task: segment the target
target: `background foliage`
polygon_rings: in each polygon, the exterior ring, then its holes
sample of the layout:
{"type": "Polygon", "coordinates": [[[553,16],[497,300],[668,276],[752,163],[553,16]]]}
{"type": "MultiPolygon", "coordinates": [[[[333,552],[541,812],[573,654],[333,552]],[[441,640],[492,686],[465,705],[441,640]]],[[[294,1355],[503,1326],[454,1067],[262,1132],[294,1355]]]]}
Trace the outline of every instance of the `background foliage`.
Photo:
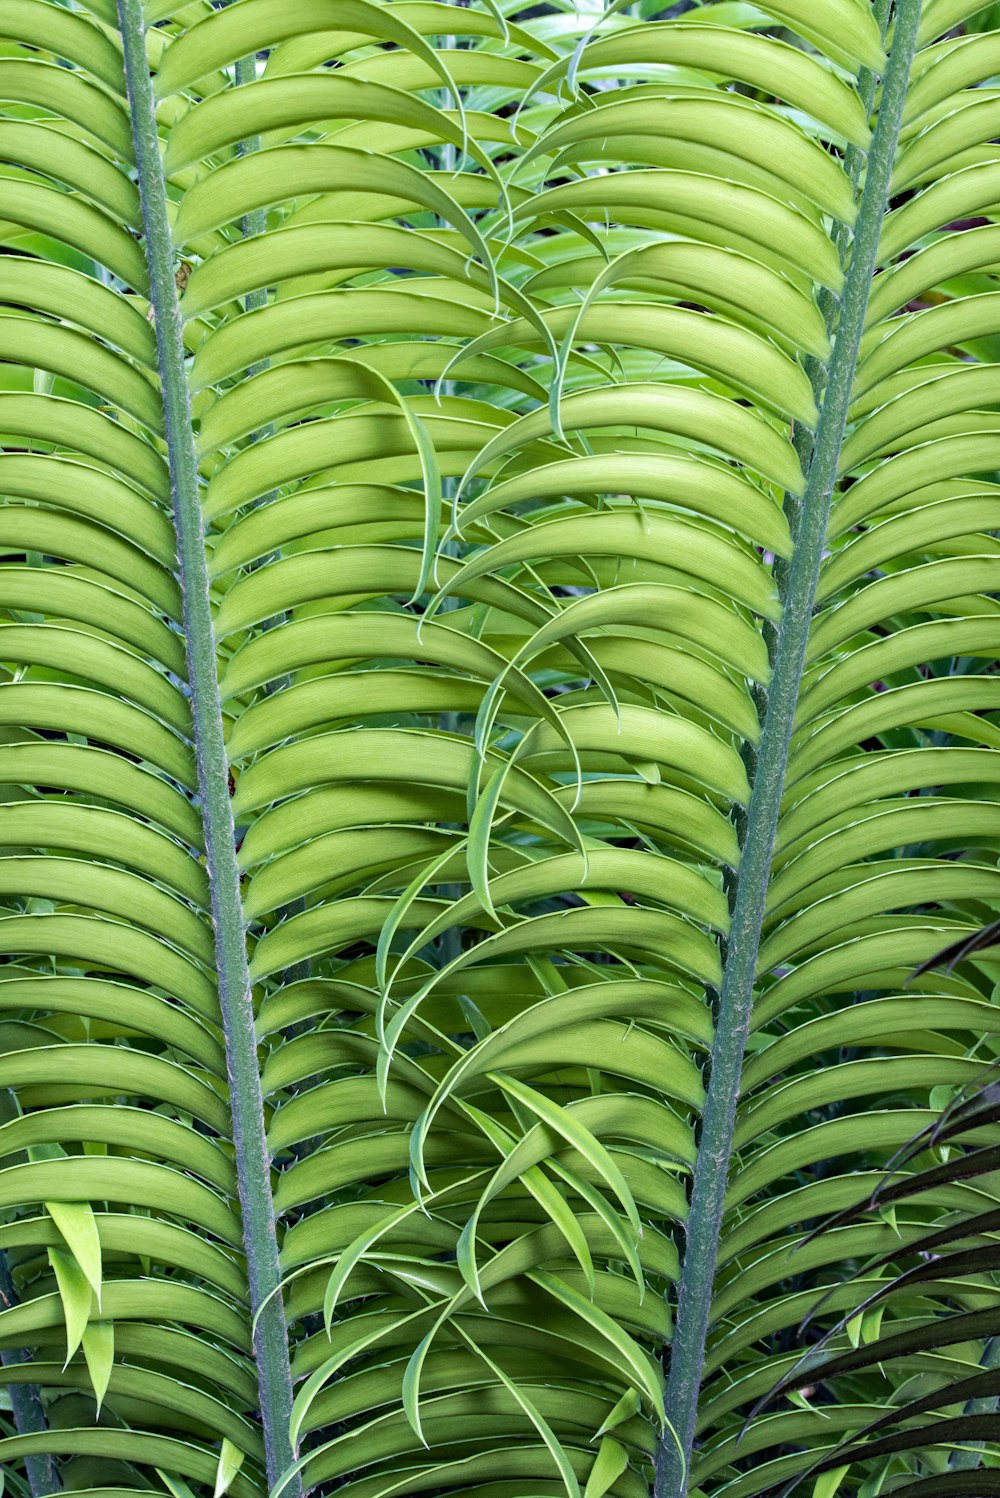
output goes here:
{"type": "MultiPolygon", "coordinates": [[[[912,970],[1000,905],[998,507],[1000,375],[1000,35],[995,5],[925,0],[861,342],[787,760],[756,758],[804,491],[817,477],[815,450],[884,64],[880,29],[905,22],[864,0],[781,0],[597,9],[373,0],[148,1],[144,25],[172,244],[150,224],[158,190],[121,38],[143,41],[130,0],[0,0],[0,607],[0,1294],[0,1458],[10,1493],[261,1495],[296,1453],[283,1491],[476,1498],[644,1498],[651,1488],[708,1062],[755,779],[783,786],[721,1230],[690,1486],[697,1494],[997,1494],[999,1347],[995,960],[988,949],[904,984],[912,970]],[[267,1291],[267,1240],[285,1288],[294,1408],[261,1348],[283,1301],[267,1291]],[[205,542],[196,565],[183,547],[182,459],[193,441],[205,542]],[[191,402],[185,431],[162,400],[176,331],[191,402]],[[231,794],[205,746],[217,668],[231,794]],[[247,934],[237,962],[212,932],[239,895],[247,934]],[[239,873],[220,854],[218,799],[231,800],[239,873]],[[254,1018],[261,1094],[233,1068],[253,1052],[254,1018]],[[191,622],[204,591],[213,631],[191,622]]],[[[660,1480],[677,1459],[668,1425],[660,1480]]]]}

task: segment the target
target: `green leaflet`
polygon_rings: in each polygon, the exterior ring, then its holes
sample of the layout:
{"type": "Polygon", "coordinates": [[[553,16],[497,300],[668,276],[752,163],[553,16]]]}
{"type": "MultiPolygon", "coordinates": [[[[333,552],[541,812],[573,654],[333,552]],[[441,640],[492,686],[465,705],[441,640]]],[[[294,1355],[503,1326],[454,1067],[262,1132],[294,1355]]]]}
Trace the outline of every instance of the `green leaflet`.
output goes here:
{"type": "MultiPolygon", "coordinates": [[[[756,108],[741,108],[738,95],[696,96],[671,100],[613,99],[611,103],[570,117],[567,121],[546,132],[537,146],[525,152],[522,161],[526,167],[543,148],[547,154],[614,135],[625,137],[667,134],[676,150],[676,142],[689,140],[709,149],[723,150],[737,159],[757,163],[780,159],[782,191],[802,195],[836,217],[853,221],[855,207],[848,182],[831,158],[799,132],[756,108]]],[[[654,160],[656,165],[672,165],[668,159],[654,160]]],[[[591,150],[585,145],[582,154],[587,157],[591,150]]]]}
{"type": "MultiPolygon", "coordinates": [[[[461,146],[464,136],[440,112],[403,93],[365,80],[328,75],[304,75],[263,81],[251,91],[217,94],[186,116],[186,125],[179,124],[172,133],[165,167],[169,171],[187,166],[244,139],[250,129],[295,134],[298,128],[317,119],[371,119],[430,130],[433,137],[448,140],[452,146],[461,146]]],[[[480,165],[490,160],[481,156],[480,165]]]]}
{"type": "MultiPolygon", "coordinates": [[[[563,403],[564,430],[625,424],[651,428],[718,447],[728,456],[741,459],[748,467],[796,492],[802,482],[795,457],[758,416],[730,410],[724,439],[720,441],[719,411],[713,398],[700,392],[649,385],[630,388],[615,388],[583,392],[563,403]]],[[[545,433],[544,417],[538,413],[526,417],[485,447],[475,468],[466,475],[471,479],[476,470],[515,445],[545,433]]]]}
{"type": "Polygon", "coordinates": [[[66,1327],[66,1363],[72,1358],[82,1340],[89,1318],[93,1291],[86,1275],[73,1256],[55,1248],[49,1248],[49,1259],[57,1281],[66,1327]]]}
{"type": "MultiPolygon", "coordinates": [[[[330,18],[325,8],[311,0],[300,0],[292,6],[276,6],[272,0],[256,0],[235,10],[205,17],[175,40],[157,73],[156,86],[158,96],[185,88],[213,70],[258,50],[299,37],[307,37],[330,18]]],[[[364,0],[350,0],[337,11],[338,24],[357,29],[361,34],[396,42],[437,69],[446,87],[450,81],[445,62],[404,19],[364,0]]]]}
{"type": "Polygon", "coordinates": [[[50,1202],[45,1205],[57,1226],[79,1268],[93,1291],[99,1306],[100,1302],[102,1272],[100,1240],[93,1213],[86,1203],[68,1203],[50,1202]]]}
{"type": "Polygon", "coordinates": [[[12,39],[31,42],[35,47],[42,48],[70,61],[114,90],[121,92],[123,81],[120,55],[112,42],[87,16],[58,9],[52,10],[34,0],[5,0],[2,15],[5,35],[12,39]]]}
{"type": "MultiPolygon", "coordinates": [[[[652,62],[694,66],[737,79],[782,97],[861,147],[868,144],[869,130],[858,97],[837,78],[808,55],[786,46],[780,47],[752,32],[741,32],[717,25],[708,29],[683,23],[670,25],[648,21],[642,26],[614,35],[597,36],[589,42],[582,59],[581,73],[613,64],[630,70],[652,62]]],[[[561,60],[546,70],[545,82],[553,81],[567,72],[567,60],[561,60]]]]}
{"type": "Polygon", "coordinates": [[[98,1413],[106,1395],[110,1382],[114,1360],[114,1323],[97,1321],[90,1323],[84,1331],[81,1340],[83,1351],[94,1392],[98,1413]]]}
{"type": "Polygon", "coordinates": [[[566,211],[593,218],[603,203],[622,220],[645,224],[652,221],[657,228],[740,250],[793,278],[803,273],[823,286],[839,287],[842,274],[830,244],[811,221],[772,196],[746,184],[712,179],[704,184],[703,173],[646,169],[615,177],[598,194],[591,179],[551,188],[515,210],[515,221],[535,215],[566,211]]]}

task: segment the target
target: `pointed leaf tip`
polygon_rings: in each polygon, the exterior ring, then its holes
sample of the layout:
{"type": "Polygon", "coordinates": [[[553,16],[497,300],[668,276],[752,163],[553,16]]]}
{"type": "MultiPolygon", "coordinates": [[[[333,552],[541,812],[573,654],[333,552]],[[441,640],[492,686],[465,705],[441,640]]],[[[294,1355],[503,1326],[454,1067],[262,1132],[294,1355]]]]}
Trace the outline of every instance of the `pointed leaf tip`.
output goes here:
{"type": "Polygon", "coordinates": [[[222,1498],[229,1488],[243,1464],[246,1454],[227,1438],[223,1438],[216,1474],[213,1498],[222,1498]]]}

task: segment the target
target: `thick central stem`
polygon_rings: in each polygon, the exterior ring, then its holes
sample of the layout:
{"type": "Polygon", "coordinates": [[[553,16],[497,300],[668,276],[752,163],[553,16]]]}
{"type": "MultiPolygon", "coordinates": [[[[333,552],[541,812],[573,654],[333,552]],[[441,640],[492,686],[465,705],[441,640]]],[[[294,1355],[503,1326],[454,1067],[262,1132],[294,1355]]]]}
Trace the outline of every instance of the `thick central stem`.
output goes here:
{"type": "MultiPolygon", "coordinates": [[[[6,1385],[15,1428],[18,1435],[34,1435],[48,1431],[47,1420],[36,1383],[12,1380],[6,1385]]],[[[43,1451],[25,1455],[25,1467],[32,1498],[47,1498],[61,1491],[62,1485],[56,1464],[51,1454],[43,1451]]],[[[6,1252],[0,1249],[0,1302],[6,1310],[17,1304],[18,1299],[6,1252]]],[[[29,1353],[23,1348],[0,1349],[0,1366],[11,1369],[21,1366],[30,1367],[29,1353]]]]}
{"type": "Polygon", "coordinates": [[[920,16],[920,0],[899,0],[880,110],[868,158],[867,171],[791,565],[747,819],[694,1178],[665,1406],[670,1426],[659,1450],[655,1498],[684,1498],[691,1463],[733,1133],[778,816],[834,486],[883,221],[920,16]]]}
{"type": "Polygon", "coordinates": [[[292,1394],[286,1322],[279,1289],[280,1273],[271,1182],[231,807],[203,522],[165,185],[146,52],[141,0],[117,0],[156,332],[169,462],[198,778],[215,939],[219,1000],[225,1039],[233,1136],[252,1313],[256,1318],[253,1340],[269,1483],[273,1486],[292,1460],[289,1431],[292,1394]]]}

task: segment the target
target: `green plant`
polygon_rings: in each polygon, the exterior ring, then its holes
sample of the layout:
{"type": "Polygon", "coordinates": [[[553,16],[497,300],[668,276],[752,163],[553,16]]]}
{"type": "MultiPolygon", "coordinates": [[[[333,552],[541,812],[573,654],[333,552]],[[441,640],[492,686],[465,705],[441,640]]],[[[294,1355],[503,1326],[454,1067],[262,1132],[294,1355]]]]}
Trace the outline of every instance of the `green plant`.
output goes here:
{"type": "Polygon", "coordinates": [[[953,971],[917,967],[976,933],[1000,907],[1000,604],[1000,294],[1000,34],[975,0],[724,0],[654,9],[442,5],[432,0],[195,0],[0,0],[0,546],[0,905],[0,1462],[12,1494],[453,1494],[457,1498],[656,1498],[998,1493],[998,1113],[989,1071],[1000,1035],[992,950],[970,939],[953,971]]]}

